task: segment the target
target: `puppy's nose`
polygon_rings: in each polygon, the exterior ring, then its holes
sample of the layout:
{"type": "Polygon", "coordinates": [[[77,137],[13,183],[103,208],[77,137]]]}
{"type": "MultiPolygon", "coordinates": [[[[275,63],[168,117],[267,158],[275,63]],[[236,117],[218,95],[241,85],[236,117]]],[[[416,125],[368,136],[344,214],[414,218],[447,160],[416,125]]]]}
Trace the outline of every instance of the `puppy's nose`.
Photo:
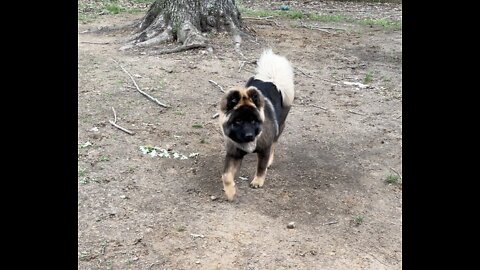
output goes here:
{"type": "Polygon", "coordinates": [[[249,141],[253,141],[255,137],[253,133],[246,133],[245,135],[245,139],[249,141]]]}

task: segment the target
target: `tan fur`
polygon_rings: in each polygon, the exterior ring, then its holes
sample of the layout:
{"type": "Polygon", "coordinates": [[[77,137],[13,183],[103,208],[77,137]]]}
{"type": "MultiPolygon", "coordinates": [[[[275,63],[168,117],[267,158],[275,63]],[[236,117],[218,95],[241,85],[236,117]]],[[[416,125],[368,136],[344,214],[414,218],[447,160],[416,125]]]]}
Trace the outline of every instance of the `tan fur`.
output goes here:
{"type": "Polygon", "coordinates": [[[268,163],[267,168],[269,168],[272,164],[274,159],[275,143],[273,143],[271,147],[269,160],[268,163]]]}
{"type": "Polygon", "coordinates": [[[225,93],[223,98],[221,99],[220,106],[219,121],[222,125],[226,120],[227,115],[225,115],[227,104],[227,100],[226,98],[230,92],[238,91],[241,97],[239,101],[233,109],[235,110],[243,106],[249,106],[256,107],[259,112],[261,120],[263,121],[265,120],[264,109],[264,102],[261,98],[260,106],[256,106],[251,97],[251,90],[255,90],[261,92],[255,87],[252,86],[248,88],[240,87],[234,87],[230,89],[225,93]]]}
{"type": "Polygon", "coordinates": [[[222,180],[224,188],[224,191],[226,196],[229,201],[232,201],[234,197],[236,192],[235,185],[234,177],[239,167],[241,162],[239,162],[235,160],[231,160],[228,165],[228,169],[226,171],[222,176],[222,180]]]}

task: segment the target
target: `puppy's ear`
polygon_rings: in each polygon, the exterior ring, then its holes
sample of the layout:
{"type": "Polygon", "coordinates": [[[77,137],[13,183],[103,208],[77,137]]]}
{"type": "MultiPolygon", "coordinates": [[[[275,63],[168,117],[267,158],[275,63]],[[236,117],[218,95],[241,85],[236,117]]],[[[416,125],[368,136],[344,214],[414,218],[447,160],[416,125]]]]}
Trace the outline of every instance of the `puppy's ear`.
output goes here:
{"type": "Polygon", "coordinates": [[[232,89],[228,91],[222,98],[220,106],[221,111],[226,112],[233,109],[239,102],[241,97],[239,90],[235,89],[232,89]]]}
{"type": "Polygon", "coordinates": [[[249,87],[247,91],[247,95],[252,101],[258,109],[264,107],[264,100],[263,96],[256,87],[249,87]]]}

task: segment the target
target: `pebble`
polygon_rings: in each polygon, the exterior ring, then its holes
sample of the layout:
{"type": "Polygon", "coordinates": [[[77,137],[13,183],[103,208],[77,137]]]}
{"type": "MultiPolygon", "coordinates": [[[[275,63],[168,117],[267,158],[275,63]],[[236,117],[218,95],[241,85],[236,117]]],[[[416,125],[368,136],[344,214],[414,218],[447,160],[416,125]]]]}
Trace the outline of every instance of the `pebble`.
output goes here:
{"type": "Polygon", "coordinates": [[[295,228],[295,223],[293,222],[289,222],[291,223],[288,223],[287,227],[288,229],[292,229],[295,228]]]}

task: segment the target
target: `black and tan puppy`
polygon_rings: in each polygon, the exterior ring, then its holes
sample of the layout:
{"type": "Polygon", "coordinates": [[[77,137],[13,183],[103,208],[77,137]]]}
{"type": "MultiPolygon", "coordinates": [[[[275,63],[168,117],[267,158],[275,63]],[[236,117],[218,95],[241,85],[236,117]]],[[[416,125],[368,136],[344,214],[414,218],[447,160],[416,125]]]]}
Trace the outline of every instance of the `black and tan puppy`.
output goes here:
{"type": "Polygon", "coordinates": [[[259,60],[255,76],[249,79],[245,86],[231,89],[223,96],[220,105],[220,123],[226,145],[226,156],[222,178],[225,194],[228,200],[233,200],[236,192],[234,178],[241,164],[243,157],[249,153],[256,153],[258,160],[257,168],[255,176],[249,185],[254,188],[263,187],[267,169],[273,163],[274,147],[284,128],[286,118],[291,107],[294,97],[293,69],[287,58],[273,53],[270,49],[263,52],[259,60]]]}

